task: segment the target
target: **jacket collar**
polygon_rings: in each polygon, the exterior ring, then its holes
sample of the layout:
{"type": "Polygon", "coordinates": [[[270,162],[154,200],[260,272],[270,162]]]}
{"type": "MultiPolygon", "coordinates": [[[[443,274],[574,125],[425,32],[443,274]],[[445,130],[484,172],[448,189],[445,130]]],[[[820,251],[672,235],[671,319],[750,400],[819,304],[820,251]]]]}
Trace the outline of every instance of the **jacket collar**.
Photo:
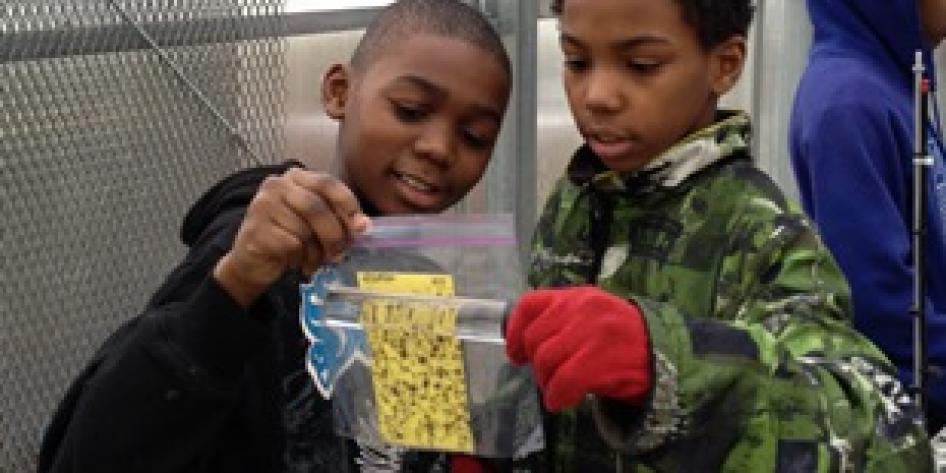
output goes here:
{"type": "Polygon", "coordinates": [[[583,145],[575,154],[567,170],[568,178],[577,186],[591,186],[598,190],[608,192],[623,192],[627,191],[648,192],[659,189],[670,189],[678,187],[695,174],[715,163],[736,155],[748,155],[751,130],[749,117],[743,112],[720,112],[715,123],[688,136],[648,163],[643,169],[628,173],[621,173],[607,169],[602,162],[587,145],[583,145]]]}

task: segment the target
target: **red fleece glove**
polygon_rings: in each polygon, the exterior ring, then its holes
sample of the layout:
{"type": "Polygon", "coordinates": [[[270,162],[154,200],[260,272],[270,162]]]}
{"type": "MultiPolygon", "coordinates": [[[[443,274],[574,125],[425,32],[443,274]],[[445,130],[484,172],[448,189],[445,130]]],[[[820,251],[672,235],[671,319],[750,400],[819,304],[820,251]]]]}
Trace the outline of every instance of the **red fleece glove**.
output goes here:
{"type": "Polygon", "coordinates": [[[633,304],[595,287],[586,286],[562,289],[546,289],[527,292],[518,302],[510,315],[506,328],[507,354],[514,363],[531,365],[537,381],[543,393],[546,407],[552,412],[575,406],[589,393],[634,404],[642,403],[651,386],[651,366],[647,332],[640,310],[633,304]]]}
{"type": "Polygon", "coordinates": [[[493,469],[489,465],[475,457],[457,454],[457,455],[450,455],[450,473],[492,473],[493,469]]]}

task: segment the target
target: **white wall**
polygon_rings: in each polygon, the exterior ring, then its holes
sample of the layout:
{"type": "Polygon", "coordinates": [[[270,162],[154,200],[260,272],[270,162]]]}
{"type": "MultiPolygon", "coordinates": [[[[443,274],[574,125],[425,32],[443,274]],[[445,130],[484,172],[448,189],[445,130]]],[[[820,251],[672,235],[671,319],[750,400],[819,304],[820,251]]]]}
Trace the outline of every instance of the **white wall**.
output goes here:
{"type": "Polygon", "coordinates": [[[759,2],[756,19],[757,29],[754,40],[758,49],[762,53],[757,55],[755,66],[753,112],[756,133],[754,150],[758,165],[767,171],[789,197],[797,198],[798,194],[793,173],[791,169],[788,145],[788,126],[797,85],[806,65],[811,43],[812,31],[805,4],[803,0],[767,0],[759,2]]]}

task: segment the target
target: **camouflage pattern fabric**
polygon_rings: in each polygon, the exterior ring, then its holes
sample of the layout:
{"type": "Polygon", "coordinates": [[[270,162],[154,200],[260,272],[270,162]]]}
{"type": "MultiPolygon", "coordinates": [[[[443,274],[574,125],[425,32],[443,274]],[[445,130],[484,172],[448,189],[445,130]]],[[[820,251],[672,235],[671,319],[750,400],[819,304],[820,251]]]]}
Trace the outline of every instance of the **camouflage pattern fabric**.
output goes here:
{"type": "Polygon", "coordinates": [[[696,472],[924,472],[932,469],[929,445],[917,410],[882,353],[850,326],[849,288],[835,263],[802,213],[785,199],[769,178],[753,167],[749,156],[750,122],[744,114],[729,112],[708,128],[691,135],[637,173],[623,175],[607,170],[588,148],[580,149],[547,203],[535,235],[530,281],[534,287],[566,286],[592,283],[638,304],[645,314],[654,361],[655,385],[642,409],[592,397],[579,408],[550,418],[553,471],[696,472]]]}

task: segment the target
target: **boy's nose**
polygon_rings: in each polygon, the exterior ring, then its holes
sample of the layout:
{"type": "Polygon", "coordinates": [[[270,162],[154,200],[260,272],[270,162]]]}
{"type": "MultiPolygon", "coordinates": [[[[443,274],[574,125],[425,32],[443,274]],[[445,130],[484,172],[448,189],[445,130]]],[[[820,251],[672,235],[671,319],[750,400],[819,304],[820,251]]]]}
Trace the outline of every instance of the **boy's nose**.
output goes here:
{"type": "Polygon", "coordinates": [[[424,128],[415,141],[414,146],[415,153],[419,156],[423,157],[443,166],[449,165],[452,160],[454,152],[454,142],[449,124],[430,123],[424,128]]]}
{"type": "Polygon", "coordinates": [[[597,113],[614,113],[622,108],[624,101],[619,88],[620,81],[614,74],[606,70],[600,70],[591,73],[587,80],[585,95],[585,106],[590,112],[597,113]]]}

